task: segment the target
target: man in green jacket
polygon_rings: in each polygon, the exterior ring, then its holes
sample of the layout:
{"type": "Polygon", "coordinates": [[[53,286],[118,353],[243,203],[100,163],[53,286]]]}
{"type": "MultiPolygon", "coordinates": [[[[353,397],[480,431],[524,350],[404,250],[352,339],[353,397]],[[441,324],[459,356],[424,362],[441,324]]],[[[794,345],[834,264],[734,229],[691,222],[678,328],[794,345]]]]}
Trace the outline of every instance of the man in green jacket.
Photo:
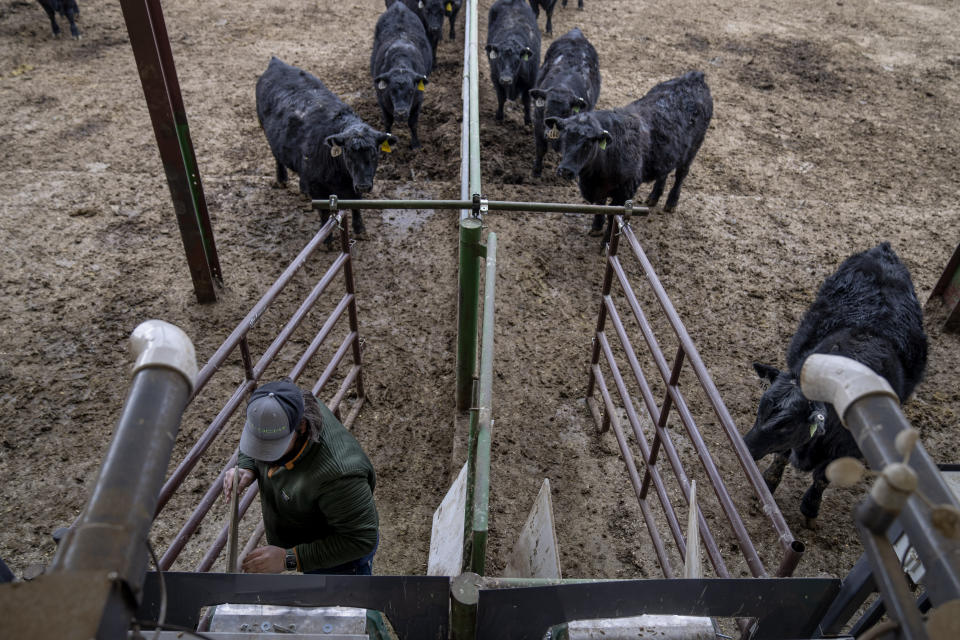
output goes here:
{"type": "MultiPolygon", "coordinates": [[[[246,420],[239,447],[239,490],[258,480],[267,545],[252,550],[243,561],[244,572],[271,573],[294,570],[310,573],[372,575],[372,559],[378,544],[378,515],[373,497],[375,474],[372,465],[358,442],[325,405],[290,381],[285,380],[265,384],[252,393],[247,405],[246,420]]],[[[231,468],[224,477],[224,495],[229,500],[232,490],[234,472],[231,468]]]]}

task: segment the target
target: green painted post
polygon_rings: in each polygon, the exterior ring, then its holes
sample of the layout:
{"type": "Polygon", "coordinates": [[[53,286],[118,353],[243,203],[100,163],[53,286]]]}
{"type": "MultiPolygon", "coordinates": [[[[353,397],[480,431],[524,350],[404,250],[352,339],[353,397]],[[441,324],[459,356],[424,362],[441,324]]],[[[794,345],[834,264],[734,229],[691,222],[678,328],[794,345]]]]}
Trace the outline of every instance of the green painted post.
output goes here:
{"type": "Polygon", "coordinates": [[[476,367],[479,302],[479,260],[483,255],[481,242],[482,230],[482,221],[477,218],[465,218],[460,223],[459,269],[457,370],[456,391],[456,402],[458,411],[464,411],[470,408],[472,400],[473,381],[476,367]]]}
{"type": "Polygon", "coordinates": [[[497,250],[497,235],[491,232],[487,237],[484,300],[484,313],[482,331],[476,436],[472,511],[473,515],[471,527],[472,535],[470,570],[480,575],[485,573],[485,559],[489,514],[490,475],[491,461],[492,397],[494,346],[495,289],[497,250]]]}

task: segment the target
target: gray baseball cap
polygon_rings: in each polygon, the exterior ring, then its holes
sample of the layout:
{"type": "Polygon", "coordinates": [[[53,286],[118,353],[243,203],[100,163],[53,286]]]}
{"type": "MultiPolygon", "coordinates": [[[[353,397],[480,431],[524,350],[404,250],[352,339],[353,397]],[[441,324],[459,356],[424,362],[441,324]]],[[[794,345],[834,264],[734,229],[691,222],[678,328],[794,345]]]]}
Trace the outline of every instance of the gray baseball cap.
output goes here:
{"type": "Polygon", "coordinates": [[[303,417],[304,409],[302,392],[296,385],[290,382],[283,381],[267,383],[256,390],[251,396],[247,406],[246,421],[239,446],[241,452],[255,459],[268,462],[281,458],[296,435],[296,429],[303,417]]]}

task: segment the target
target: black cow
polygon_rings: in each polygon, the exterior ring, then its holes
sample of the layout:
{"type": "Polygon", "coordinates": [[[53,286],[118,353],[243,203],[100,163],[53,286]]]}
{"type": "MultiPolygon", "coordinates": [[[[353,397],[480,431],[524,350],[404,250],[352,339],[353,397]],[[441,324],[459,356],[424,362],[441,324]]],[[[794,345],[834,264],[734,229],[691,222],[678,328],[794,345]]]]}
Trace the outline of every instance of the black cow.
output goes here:
{"type": "Polygon", "coordinates": [[[458,14],[463,4],[463,0],[444,0],[443,5],[445,14],[449,19],[449,36],[450,40],[455,40],[455,22],[458,14]]]}
{"type": "MultiPolygon", "coordinates": [[[[425,30],[432,49],[433,60],[436,61],[437,47],[442,38],[443,24],[445,13],[442,0],[400,0],[420,18],[425,30]]],[[[386,9],[387,8],[399,0],[385,0],[386,9]]]]}
{"type": "Polygon", "coordinates": [[[547,19],[545,27],[545,31],[548,35],[552,35],[552,16],[557,0],[528,0],[537,20],[539,17],[540,8],[542,7],[546,13],[547,19]]]}
{"type": "Polygon", "coordinates": [[[552,128],[548,131],[545,126],[545,118],[562,119],[594,108],[600,92],[601,78],[596,50],[577,27],[552,42],[547,51],[537,77],[536,87],[529,92],[534,102],[534,133],[536,148],[536,156],[533,174],[539,177],[542,171],[543,159],[549,145],[556,151],[560,150],[559,130],[552,128]]]}
{"type": "Polygon", "coordinates": [[[887,380],[902,402],[911,394],[923,375],[927,357],[927,339],[922,326],[922,310],[914,291],[909,272],[886,241],[870,250],[849,257],[821,286],[813,303],[805,313],[787,351],[787,372],[768,365],[754,364],[755,372],[770,384],[761,399],[755,424],[743,438],[756,461],[770,453],[777,455],[763,477],[772,493],[778,485],[788,460],[799,470],[812,472],[812,483],[802,498],[800,509],[808,526],[813,526],[819,511],[823,492],[828,484],[825,472],[827,465],[838,457],[863,457],[852,436],[842,424],[832,405],[807,400],[799,389],[799,374],[808,355],[821,353],[845,356],[866,365],[887,380]]]}
{"type": "Polygon", "coordinates": [[[391,132],[395,118],[407,120],[411,134],[411,148],[418,148],[420,144],[417,134],[417,126],[423,95],[433,63],[432,51],[424,28],[419,18],[401,2],[394,2],[380,17],[376,24],[370,70],[386,131],[391,132]]]}
{"type": "Polygon", "coordinates": [[[58,13],[69,21],[72,38],[79,39],[80,35],[75,19],[80,16],[78,6],[75,0],[38,0],[39,4],[43,7],[49,18],[54,37],[59,37],[61,30],[55,19],[55,14],[58,13]]]}
{"type": "MultiPolygon", "coordinates": [[[[666,201],[664,211],[674,211],[682,183],[696,154],[702,143],[713,112],[712,98],[702,72],[690,72],[682,76],[656,85],[643,97],[622,108],[581,113],[565,119],[545,118],[545,126],[560,128],[562,156],[557,172],[560,177],[568,179],[578,178],[581,195],[591,204],[605,204],[609,197],[612,204],[620,206],[633,197],[642,182],[655,181],[654,187],[646,201],[647,205],[654,206],[662,194],[667,177],[676,169],[675,181],[666,201]]],[[[603,234],[603,215],[595,215],[590,235],[603,234]]],[[[612,218],[605,232],[605,242],[609,240],[612,218]]]]}
{"type": "MultiPolygon", "coordinates": [[[[332,195],[353,200],[371,191],[381,149],[388,152],[396,140],[392,135],[376,130],[364,122],[317,78],[302,70],[273,57],[267,69],[259,78],[256,85],[257,115],[276,161],[276,179],[281,186],[287,183],[287,168],[298,173],[300,191],[312,199],[323,199],[332,195]]],[[[362,237],[365,231],[359,210],[352,210],[352,223],[355,234],[362,237]]],[[[321,222],[326,223],[330,213],[321,212],[321,222]]]]}
{"type": "Polygon", "coordinates": [[[529,91],[535,85],[540,55],[540,34],[533,11],[524,0],[497,0],[491,7],[488,14],[488,28],[486,50],[490,64],[491,76],[498,98],[497,121],[503,121],[503,111],[505,99],[515,100],[521,99],[524,107],[524,124],[531,124],[529,91]]]}

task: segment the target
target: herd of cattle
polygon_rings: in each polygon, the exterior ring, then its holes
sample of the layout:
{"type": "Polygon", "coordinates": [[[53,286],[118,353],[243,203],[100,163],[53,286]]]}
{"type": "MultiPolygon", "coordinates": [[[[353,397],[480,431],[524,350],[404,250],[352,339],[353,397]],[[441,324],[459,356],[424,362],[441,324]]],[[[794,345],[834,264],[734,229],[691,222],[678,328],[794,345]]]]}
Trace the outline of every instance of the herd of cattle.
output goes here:
{"type": "MultiPolygon", "coordinates": [[[[534,175],[540,177],[548,148],[561,153],[557,174],[564,179],[577,179],[582,196],[588,203],[621,205],[633,197],[642,182],[655,182],[646,204],[657,205],[670,172],[676,173],[663,210],[672,211],[677,205],[681,185],[705,136],[714,106],[703,73],[695,71],[654,86],[645,96],[623,107],[596,111],[601,83],[598,53],[578,27],[553,40],[541,61],[537,14],[544,7],[550,34],[555,0],[496,0],[490,9],[485,49],[498,102],[495,120],[502,121],[506,99],[521,102],[525,125],[533,124],[535,146],[534,175]]],[[[826,279],[802,319],[786,353],[787,371],[755,362],[756,373],[769,384],[760,401],[756,421],[744,439],[755,461],[771,453],[776,457],[763,476],[771,492],[777,488],[787,463],[812,474],[812,482],[799,507],[808,525],[815,522],[827,482],[826,466],[840,456],[860,456],[860,450],[832,407],[805,399],[797,382],[806,357],[816,352],[843,355],[865,364],[884,377],[904,402],[923,376],[928,352],[922,313],[908,270],[886,242],[848,258],[826,279]]],[[[370,65],[371,77],[383,119],[383,132],[365,122],[316,77],[274,57],[256,84],[256,112],[275,159],[277,183],[285,184],[288,169],[298,173],[300,191],[315,200],[336,196],[355,200],[372,189],[380,152],[390,153],[398,141],[390,130],[399,118],[410,128],[410,147],[418,148],[417,124],[446,16],[450,21],[450,39],[463,0],[385,0],[386,9],[376,22],[370,65]]],[[[75,0],[38,0],[50,17],[54,36],[60,33],[53,13],[59,12],[70,21],[72,35],[79,36],[74,20],[78,12],[75,0]]],[[[351,218],[355,235],[365,233],[359,210],[351,218]]],[[[594,216],[591,235],[603,234],[603,216],[594,216]]]]}

